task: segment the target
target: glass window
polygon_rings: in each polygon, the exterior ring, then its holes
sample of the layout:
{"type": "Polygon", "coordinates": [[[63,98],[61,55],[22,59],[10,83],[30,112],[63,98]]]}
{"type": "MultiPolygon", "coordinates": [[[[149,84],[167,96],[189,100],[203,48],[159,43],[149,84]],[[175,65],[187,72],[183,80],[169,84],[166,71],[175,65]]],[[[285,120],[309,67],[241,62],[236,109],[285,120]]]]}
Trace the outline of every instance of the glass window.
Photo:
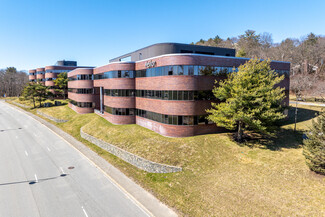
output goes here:
{"type": "Polygon", "coordinates": [[[173,66],[173,75],[180,75],[178,74],[179,72],[179,66],[173,66]]]}
{"type": "Polygon", "coordinates": [[[178,66],[178,75],[184,75],[184,67],[185,66],[182,65],[178,66]]]}
{"type": "Polygon", "coordinates": [[[177,96],[178,100],[183,100],[183,92],[185,91],[178,91],[178,98],[177,96]]]}
{"type": "Polygon", "coordinates": [[[178,116],[173,115],[172,117],[173,121],[173,125],[178,125],[178,116]]]}
{"type": "Polygon", "coordinates": [[[169,96],[168,98],[169,94],[168,96],[168,91],[164,91],[164,100],[168,100],[169,96]]]}
{"type": "Polygon", "coordinates": [[[189,75],[189,74],[188,70],[189,66],[185,65],[183,67],[183,74],[185,75],[189,75]]]}
{"type": "Polygon", "coordinates": [[[177,125],[183,125],[183,116],[176,116],[178,120],[177,125]]]}
{"type": "Polygon", "coordinates": [[[194,75],[199,75],[199,70],[198,66],[193,66],[194,70],[194,75]]]}
{"type": "Polygon", "coordinates": [[[184,91],[184,96],[183,94],[184,99],[182,100],[189,100],[189,91],[184,91]]]}
{"type": "Polygon", "coordinates": [[[168,98],[169,100],[173,100],[173,98],[172,91],[168,91],[169,93],[168,92],[169,97],[168,98]]]}
{"type": "Polygon", "coordinates": [[[168,68],[167,69],[168,75],[173,75],[173,67],[171,66],[167,66],[168,68]]]}
{"type": "Polygon", "coordinates": [[[173,100],[178,100],[177,97],[177,92],[179,92],[175,90],[171,92],[173,92],[173,100]]]}
{"type": "Polygon", "coordinates": [[[189,91],[188,94],[188,100],[194,100],[194,91],[189,91]]]}

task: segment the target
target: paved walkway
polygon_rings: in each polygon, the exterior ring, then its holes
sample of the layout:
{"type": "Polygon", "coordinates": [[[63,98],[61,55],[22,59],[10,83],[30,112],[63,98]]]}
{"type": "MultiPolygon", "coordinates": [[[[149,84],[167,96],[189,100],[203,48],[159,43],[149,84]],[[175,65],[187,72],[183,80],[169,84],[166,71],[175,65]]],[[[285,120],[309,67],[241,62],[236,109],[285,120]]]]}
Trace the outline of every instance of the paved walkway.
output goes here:
{"type": "Polygon", "coordinates": [[[296,104],[307,105],[316,106],[325,107],[325,103],[319,103],[307,102],[295,101],[290,101],[289,103],[294,104],[298,103],[296,104]]]}

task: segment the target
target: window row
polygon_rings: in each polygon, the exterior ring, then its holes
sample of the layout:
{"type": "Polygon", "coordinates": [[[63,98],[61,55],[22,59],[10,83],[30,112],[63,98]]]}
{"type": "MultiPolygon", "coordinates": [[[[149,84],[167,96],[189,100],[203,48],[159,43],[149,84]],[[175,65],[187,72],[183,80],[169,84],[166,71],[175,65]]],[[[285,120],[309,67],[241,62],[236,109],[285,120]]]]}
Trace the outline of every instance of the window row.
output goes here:
{"type": "Polygon", "coordinates": [[[176,125],[201,125],[212,124],[214,123],[208,120],[207,119],[207,115],[191,116],[166,115],[148,111],[139,109],[129,108],[114,108],[106,106],[105,107],[105,112],[106,112],[113,115],[124,116],[131,116],[135,115],[141,117],[161,123],[165,124],[176,125]]]}
{"type": "Polygon", "coordinates": [[[209,121],[206,119],[207,115],[193,116],[186,116],[170,115],[166,115],[148,111],[139,109],[136,110],[136,115],[141,117],[165,124],[176,125],[198,125],[213,124],[213,122],[209,121]]]}
{"type": "Polygon", "coordinates": [[[45,71],[37,71],[36,74],[45,74],[45,71]]]}
{"type": "Polygon", "coordinates": [[[95,103],[91,102],[79,102],[72,100],[70,100],[70,103],[78,107],[85,108],[93,108],[95,107],[95,103]]]}
{"type": "Polygon", "coordinates": [[[56,78],[45,78],[45,81],[51,81],[56,80],[56,78]]]}
{"type": "Polygon", "coordinates": [[[94,94],[94,89],[92,88],[86,88],[80,89],[74,88],[70,88],[69,87],[68,92],[79,94],[94,94]]]}
{"type": "Polygon", "coordinates": [[[37,81],[45,81],[45,79],[37,79],[37,81]]]}
{"type": "Polygon", "coordinates": [[[29,75],[35,75],[37,73],[29,73],[29,75]]]}
{"type": "Polygon", "coordinates": [[[98,74],[95,74],[94,77],[95,80],[101,79],[116,78],[135,78],[135,71],[133,70],[119,70],[117,71],[110,71],[98,74]]]}
{"type": "Polygon", "coordinates": [[[93,80],[93,75],[85,74],[87,75],[76,75],[68,78],[69,81],[80,80],[93,80]]]}
{"type": "Polygon", "coordinates": [[[134,116],[135,114],[136,109],[132,108],[114,108],[106,106],[104,106],[104,108],[105,112],[106,112],[113,115],[117,115],[122,116],[120,115],[129,116],[134,116]]]}
{"type": "Polygon", "coordinates": [[[68,72],[72,70],[68,70],[64,69],[66,70],[47,70],[44,72],[49,73],[55,73],[60,74],[58,73],[68,72]]]}
{"type": "Polygon", "coordinates": [[[104,94],[108,96],[123,97],[135,97],[133,96],[144,98],[158,99],[165,100],[190,100],[188,101],[195,100],[214,100],[216,99],[211,90],[197,91],[192,91],[170,90],[143,90],[121,89],[104,89],[104,94]]]}
{"type": "MultiPolygon", "coordinates": [[[[94,75],[95,80],[101,79],[118,78],[125,78],[146,77],[164,76],[173,75],[204,75],[208,76],[210,75],[214,76],[219,75],[224,75],[238,70],[238,68],[232,67],[207,66],[189,65],[176,65],[174,66],[168,66],[156,67],[142,70],[132,71],[134,70],[125,71],[127,70],[110,71],[99,74],[94,75]]],[[[288,75],[290,71],[286,70],[274,70],[280,74],[284,74],[288,75]]]]}
{"type": "Polygon", "coordinates": [[[143,70],[138,70],[136,73],[136,77],[152,77],[159,76],[178,75],[214,75],[225,74],[235,71],[233,70],[237,71],[239,69],[232,67],[220,67],[208,66],[188,65],[177,65],[173,66],[166,66],[151,68],[143,70]]]}
{"type": "Polygon", "coordinates": [[[129,89],[105,89],[104,92],[104,94],[108,96],[125,97],[134,97],[135,95],[135,90],[129,89]]]}
{"type": "Polygon", "coordinates": [[[211,90],[197,91],[192,91],[172,90],[137,90],[136,92],[136,96],[139,97],[156,99],[167,100],[214,100],[216,99],[211,90]]]}

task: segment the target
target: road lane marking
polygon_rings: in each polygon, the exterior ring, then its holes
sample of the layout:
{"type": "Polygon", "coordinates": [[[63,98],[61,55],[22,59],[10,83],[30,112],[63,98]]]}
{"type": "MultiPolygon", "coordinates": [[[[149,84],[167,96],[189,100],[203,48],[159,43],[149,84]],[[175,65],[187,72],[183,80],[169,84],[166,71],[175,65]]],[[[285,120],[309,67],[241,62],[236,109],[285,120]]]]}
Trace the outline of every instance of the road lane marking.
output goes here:
{"type": "Polygon", "coordinates": [[[36,174],[34,175],[35,177],[35,182],[38,182],[38,179],[36,174]]]}
{"type": "MultiPolygon", "coordinates": [[[[17,111],[26,115],[30,118],[39,123],[45,127],[50,131],[56,135],[68,144],[74,149],[78,152],[87,160],[104,174],[112,184],[116,186],[127,198],[131,199],[130,201],[132,202],[139,208],[148,216],[150,216],[154,217],[154,215],[141,203],[123,187],[112,177],[102,169],[94,162],[78,149],[63,137],[47,126],[39,120],[30,115],[29,112],[22,110],[22,112],[18,106],[18,109],[13,106],[13,108],[17,110],[17,111]]],[[[46,122],[45,120],[41,118],[42,120],[46,122]]],[[[49,151],[50,151],[48,147],[47,147],[49,151]]],[[[76,138],[75,139],[78,141],[76,138]]]]}
{"type": "Polygon", "coordinates": [[[81,207],[86,217],[88,217],[88,215],[86,211],[83,206],[81,207]]]}
{"type": "Polygon", "coordinates": [[[62,168],[61,166],[60,169],[63,175],[64,173],[65,175],[65,173],[62,168]]]}
{"type": "Polygon", "coordinates": [[[28,152],[26,151],[25,150],[25,155],[28,156],[28,152]]]}
{"type": "Polygon", "coordinates": [[[47,147],[47,150],[50,152],[51,151],[49,147],[47,147]]]}

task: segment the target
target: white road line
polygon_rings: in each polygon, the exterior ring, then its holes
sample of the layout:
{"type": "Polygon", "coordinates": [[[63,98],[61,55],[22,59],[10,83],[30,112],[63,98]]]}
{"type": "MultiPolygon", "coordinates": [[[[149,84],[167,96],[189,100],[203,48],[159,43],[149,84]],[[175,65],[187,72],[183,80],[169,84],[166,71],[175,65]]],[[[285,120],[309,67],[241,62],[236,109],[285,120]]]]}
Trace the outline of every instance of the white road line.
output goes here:
{"type": "Polygon", "coordinates": [[[33,117],[28,114],[28,112],[24,111],[25,110],[21,111],[19,109],[13,108],[15,109],[19,112],[28,116],[28,118],[30,118],[36,121],[42,125],[43,125],[50,131],[56,135],[68,144],[74,149],[82,155],[87,160],[104,174],[115,186],[117,186],[120,191],[123,192],[126,197],[131,198],[131,201],[138,207],[147,215],[153,217],[155,216],[143,205],[132,195],[114,179],[107,173],[102,169],[95,163],[91,160],[83,153],[79,150],[73,145],[60,135],[53,130],[48,127],[40,121],[33,117]]]}
{"type": "Polygon", "coordinates": [[[86,217],[88,217],[88,215],[83,206],[81,207],[86,217]]]}
{"type": "Polygon", "coordinates": [[[47,150],[50,152],[51,151],[49,147],[47,147],[47,150]]]}
{"type": "Polygon", "coordinates": [[[38,179],[36,174],[34,175],[35,177],[35,181],[38,182],[38,179]]]}
{"type": "Polygon", "coordinates": [[[61,166],[60,169],[63,175],[64,174],[65,174],[61,166]]]}
{"type": "Polygon", "coordinates": [[[25,155],[28,156],[28,152],[26,151],[25,150],[25,155]]]}

